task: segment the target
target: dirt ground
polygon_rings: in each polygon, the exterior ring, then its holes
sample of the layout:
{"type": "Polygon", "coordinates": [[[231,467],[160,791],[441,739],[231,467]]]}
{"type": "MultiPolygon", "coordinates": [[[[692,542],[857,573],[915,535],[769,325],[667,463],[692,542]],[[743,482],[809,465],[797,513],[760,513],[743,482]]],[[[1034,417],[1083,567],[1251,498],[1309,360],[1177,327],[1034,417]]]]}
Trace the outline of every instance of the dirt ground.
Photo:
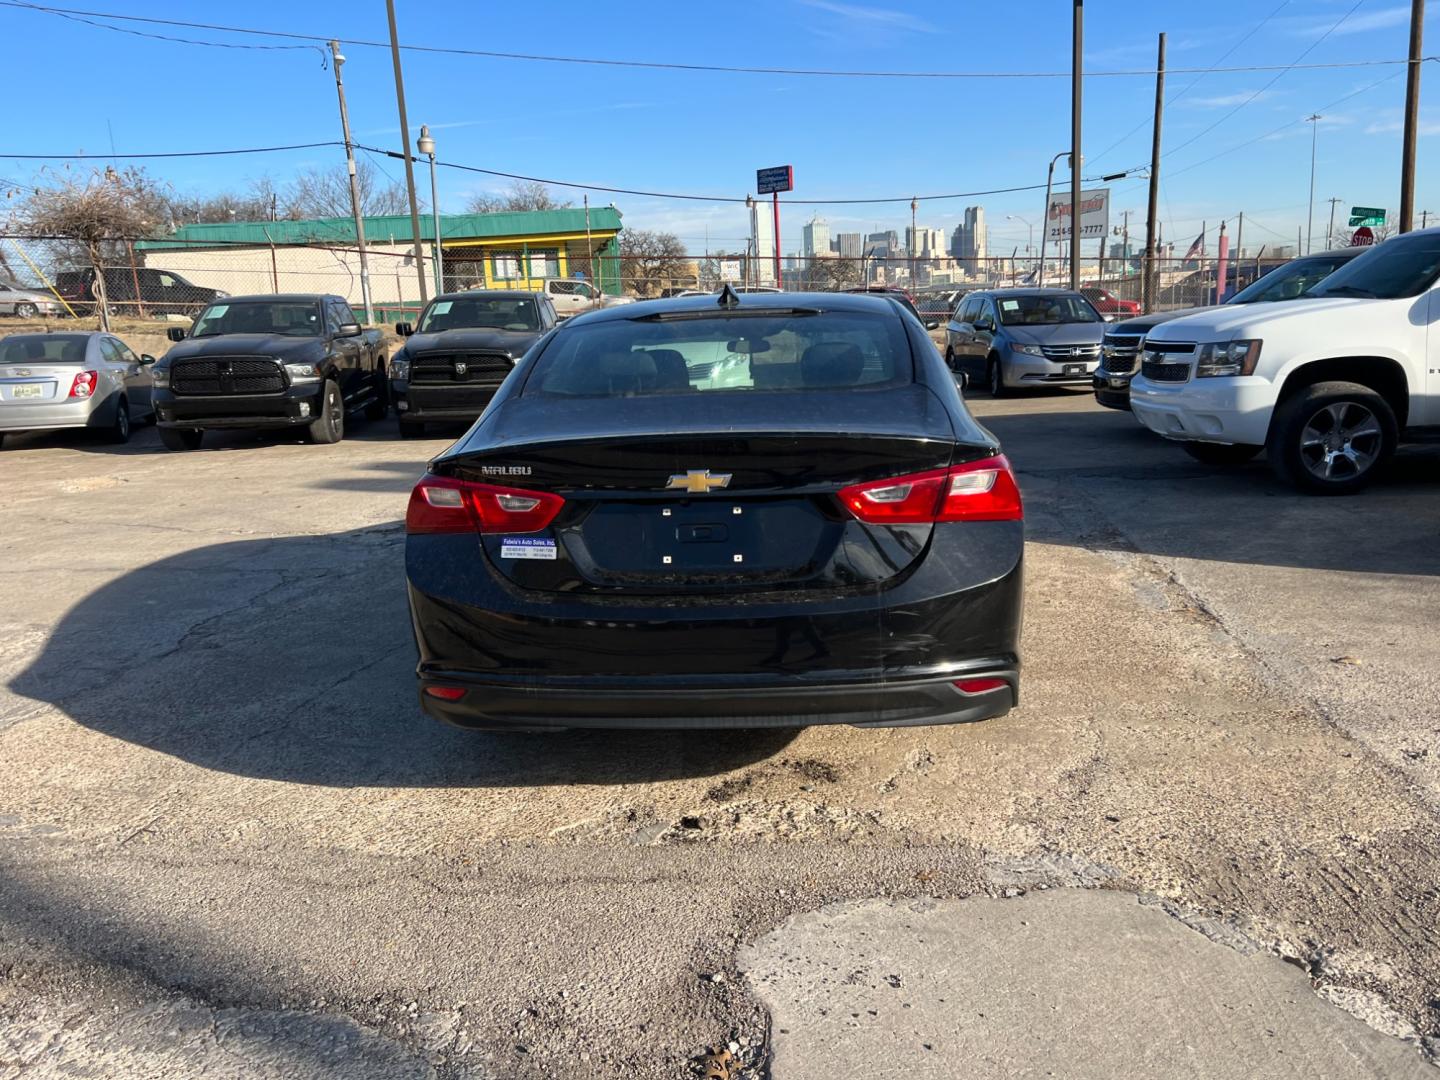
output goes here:
{"type": "MultiPolygon", "coordinates": [[[[331,448],[242,435],[213,436],[200,453],[166,454],[148,428],[122,449],[63,434],[10,437],[0,452],[5,549],[0,644],[0,1076],[189,1076],[690,1077],[695,1055],[733,1042],[738,1076],[765,1075],[779,1033],[736,958],[781,924],[842,902],[1015,897],[1052,888],[1135,894],[1221,947],[1288,959],[1339,1024],[1358,1017],[1423,1064],[1440,1048],[1440,518],[1440,454],[1406,450],[1376,489],[1354,500],[1310,500],[1277,487],[1262,464],[1214,473],[1076,391],[973,405],[1001,439],[1022,480],[1028,521],[1024,704],[1008,717],[974,726],[877,731],[822,727],[778,732],[564,734],[523,738],[455,732],[418,715],[402,580],[402,515],[409,486],[446,440],[399,441],[392,425],[356,424],[331,448]]],[[[1033,1039],[1062,1038],[1063,1016],[1033,1039]]]]}

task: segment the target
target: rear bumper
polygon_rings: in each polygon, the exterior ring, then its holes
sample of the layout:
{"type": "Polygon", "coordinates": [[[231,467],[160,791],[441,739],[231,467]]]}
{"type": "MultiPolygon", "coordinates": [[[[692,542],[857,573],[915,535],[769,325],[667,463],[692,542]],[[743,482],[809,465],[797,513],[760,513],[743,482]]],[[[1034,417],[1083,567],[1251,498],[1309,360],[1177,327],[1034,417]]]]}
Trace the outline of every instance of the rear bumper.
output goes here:
{"type": "Polygon", "coordinates": [[[1004,715],[1019,701],[1019,670],[1001,660],[976,661],[965,670],[940,679],[814,684],[802,680],[766,684],[740,678],[703,685],[677,685],[662,679],[634,679],[619,687],[611,680],[549,680],[541,682],[475,680],[444,672],[428,672],[421,676],[420,704],[429,716],[462,727],[502,727],[524,729],[602,728],[615,729],[654,728],[686,729],[788,727],[843,723],[863,727],[898,727],[982,721],[1004,715]],[[965,693],[954,684],[960,678],[1001,678],[1005,686],[979,693],[965,693]],[[430,687],[465,690],[460,701],[444,701],[425,692],[430,687]]]}
{"type": "Polygon", "coordinates": [[[119,399],[117,394],[107,398],[27,404],[7,402],[0,406],[0,431],[9,432],[82,428],[100,425],[113,420],[115,408],[119,399]]]}
{"type": "Polygon", "coordinates": [[[475,727],[490,723],[542,727],[700,727],[801,726],[829,723],[896,725],[958,722],[1002,714],[1018,699],[1019,643],[1022,619],[1023,529],[1019,521],[937,525],[928,550],[911,572],[882,589],[648,596],[547,592],[516,587],[488,568],[477,536],[413,535],[407,541],[407,579],[423,706],[430,715],[475,727]],[[969,699],[954,687],[955,679],[1002,677],[1006,688],[969,699]],[[458,703],[443,702],[422,692],[433,685],[465,690],[458,703]]]}
{"type": "Polygon", "coordinates": [[[323,383],[308,383],[289,387],[278,393],[251,395],[178,395],[167,389],[155,388],[154,399],[157,421],[160,427],[185,428],[254,428],[287,427],[311,424],[319,414],[323,383]]]}

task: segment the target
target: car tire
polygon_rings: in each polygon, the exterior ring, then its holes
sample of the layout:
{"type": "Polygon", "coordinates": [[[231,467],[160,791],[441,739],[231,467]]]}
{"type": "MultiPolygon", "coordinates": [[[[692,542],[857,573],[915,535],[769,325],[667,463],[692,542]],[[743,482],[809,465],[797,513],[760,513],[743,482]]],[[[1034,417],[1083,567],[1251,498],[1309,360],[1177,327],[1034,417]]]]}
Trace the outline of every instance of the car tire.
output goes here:
{"type": "Polygon", "coordinates": [[[402,419],[398,422],[399,433],[402,439],[412,439],[425,437],[425,425],[423,421],[413,421],[402,419]]]}
{"type": "Polygon", "coordinates": [[[1282,401],[1275,411],[1266,447],[1269,463],[1278,478],[1306,494],[1343,495],[1357,493],[1369,484],[1394,451],[1398,442],[1398,425],[1393,409],[1379,392],[1358,383],[1327,381],[1301,388],[1282,401]]]}
{"type": "Polygon", "coordinates": [[[188,428],[178,428],[162,427],[159,432],[161,443],[167,450],[176,451],[191,451],[199,449],[203,441],[204,433],[202,429],[188,428]]]}
{"type": "Polygon", "coordinates": [[[947,346],[944,355],[944,360],[946,365],[952,372],[956,370],[956,362],[955,357],[951,348],[947,346]]]}
{"type": "Polygon", "coordinates": [[[107,442],[117,445],[122,445],[129,442],[132,426],[129,410],[128,400],[122,395],[116,403],[114,420],[105,430],[105,437],[107,442]]]}
{"type": "Polygon", "coordinates": [[[36,318],[39,313],[37,306],[32,303],[18,303],[14,309],[14,313],[17,318],[30,319],[36,318]]]}
{"type": "Polygon", "coordinates": [[[987,365],[987,382],[990,395],[994,398],[1002,398],[1007,396],[1007,389],[1004,385],[1000,359],[993,355],[989,359],[987,365]]]}
{"type": "Polygon", "coordinates": [[[1263,450],[1262,446],[1243,444],[1230,445],[1200,442],[1186,442],[1182,444],[1184,451],[1197,461],[1210,466],[1221,467],[1238,467],[1250,461],[1263,450]]]}
{"type": "Polygon", "coordinates": [[[343,402],[337,382],[327,379],[322,392],[320,413],[308,428],[308,437],[310,442],[316,444],[333,444],[343,440],[345,415],[343,402]]]}
{"type": "Polygon", "coordinates": [[[375,376],[376,384],[376,396],[366,407],[364,415],[368,421],[376,422],[383,421],[388,415],[390,410],[388,376],[384,367],[380,365],[377,369],[375,376]]]}

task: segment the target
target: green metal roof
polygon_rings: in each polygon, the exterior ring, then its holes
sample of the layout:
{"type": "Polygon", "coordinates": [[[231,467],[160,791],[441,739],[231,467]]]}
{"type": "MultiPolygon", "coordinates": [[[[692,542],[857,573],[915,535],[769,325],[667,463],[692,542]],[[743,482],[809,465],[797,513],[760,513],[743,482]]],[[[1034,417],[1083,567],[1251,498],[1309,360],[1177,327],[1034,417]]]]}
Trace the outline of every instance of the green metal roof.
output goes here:
{"type": "MultiPolygon", "coordinates": [[[[183,225],[167,238],[138,241],[137,249],[157,250],[177,247],[299,245],[318,242],[355,243],[354,220],[344,217],[318,219],[183,225]]],[[[445,240],[457,240],[535,236],[585,232],[586,212],[582,207],[539,211],[449,215],[441,214],[441,237],[445,240]]],[[[368,216],[363,219],[366,240],[373,243],[407,243],[412,240],[409,214],[368,216]]],[[[621,228],[621,212],[612,207],[591,207],[588,215],[592,232],[618,232],[621,228]]],[[[433,217],[421,214],[421,240],[433,240],[433,217]]]]}

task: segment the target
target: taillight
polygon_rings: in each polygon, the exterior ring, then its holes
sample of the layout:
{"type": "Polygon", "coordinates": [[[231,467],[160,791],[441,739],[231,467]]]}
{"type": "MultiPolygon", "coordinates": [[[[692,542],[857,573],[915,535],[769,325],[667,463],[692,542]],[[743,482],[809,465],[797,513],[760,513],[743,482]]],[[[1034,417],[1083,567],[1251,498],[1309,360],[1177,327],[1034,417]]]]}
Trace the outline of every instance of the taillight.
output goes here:
{"type": "Polygon", "coordinates": [[[93,395],[97,387],[98,371],[82,371],[75,376],[68,395],[69,398],[87,398],[93,395]]]}
{"type": "Polygon", "coordinates": [[[412,491],[406,515],[406,531],[411,534],[428,533],[466,532],[519,534],[537,532],[549,526],[564,504],[563,497],[552,493],[511,488],[426,474],[412,491]]]}
{"type": "Polygon", "coordinates": [[[1008,461],[1002,454],[992,457],[943,469],[859,484],[842,489],[838,494],[841,501],[860,521],[876,524],[915,524],[941,522],[1023,520],[1021,497],[1008,461]]]}

